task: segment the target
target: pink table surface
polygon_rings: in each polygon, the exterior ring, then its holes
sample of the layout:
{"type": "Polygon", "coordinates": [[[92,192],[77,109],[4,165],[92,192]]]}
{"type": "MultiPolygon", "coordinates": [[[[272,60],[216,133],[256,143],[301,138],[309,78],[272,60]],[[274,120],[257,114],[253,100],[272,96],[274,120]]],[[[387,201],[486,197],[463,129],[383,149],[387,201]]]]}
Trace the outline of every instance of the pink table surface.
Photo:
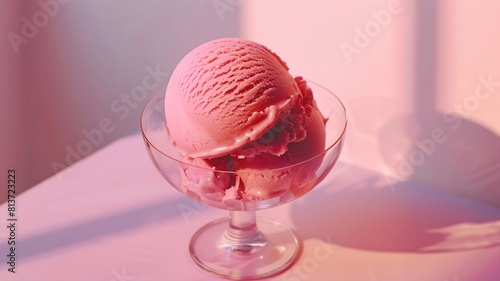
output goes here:
{"type": "MultiPolygon", "coordinates": [[[[194,280],[221,280],[202,271],[191,261],[188,251],[188,243],[191,236],[198,228],[212,220],[227,215],[225,211],[198,205],[167,184],[150,161],[140,135],[135,135],[119,140],[18,196],[16,214],[16,273],[8,273],[6,261],[8,229],[3,225],[0,229],[0,281],[56,281],[60,280],[123,281],[194,280]]],[[[303,240],[303,253],[295,265],[284,273],[265,280],[296,280],[439,281],[500,281],[500,209],[450,194],[405,182],[389,185],[383,175],[343,162],[342,158],[325,180],[307,195],[289,204],[259,212],[258,215],[282,221],[295,229],[303,240]]],[[[7,225],[7,203],[0,205],[0,222],[7,225]]]]}

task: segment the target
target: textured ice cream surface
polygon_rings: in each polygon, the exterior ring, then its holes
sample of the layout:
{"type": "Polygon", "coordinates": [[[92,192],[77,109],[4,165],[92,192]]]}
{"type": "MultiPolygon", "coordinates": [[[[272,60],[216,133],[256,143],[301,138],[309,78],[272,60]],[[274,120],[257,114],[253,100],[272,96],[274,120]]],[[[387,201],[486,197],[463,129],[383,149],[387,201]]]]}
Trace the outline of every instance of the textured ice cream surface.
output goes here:
{"type": "Polygon", "coordinates": [[[239,168],[238,170],[242,183],[241,189],[244,190],[244,197],[259,200],[281,195],[290,189],[297,195],[304,193],[298,189],[305,188],[315,180],[316,176],[315,172],[321,163],[323,157],[319,157],[307,163],[298,164],[322,153],[325,148],[325,139],[324,120],[322,115],[317,111],[313,112],[312,120],[306,128],[308,133],[304,140],[300,142],[296,142],[288,144],[288,150],[285,154],[278,156],[265,153],[260,155],[239,160],[239,168]],[[279,169],[286,166],[290,167],[286,169],[279,169]],[[261,170],[261,173],[254,172],[261,170]]]}

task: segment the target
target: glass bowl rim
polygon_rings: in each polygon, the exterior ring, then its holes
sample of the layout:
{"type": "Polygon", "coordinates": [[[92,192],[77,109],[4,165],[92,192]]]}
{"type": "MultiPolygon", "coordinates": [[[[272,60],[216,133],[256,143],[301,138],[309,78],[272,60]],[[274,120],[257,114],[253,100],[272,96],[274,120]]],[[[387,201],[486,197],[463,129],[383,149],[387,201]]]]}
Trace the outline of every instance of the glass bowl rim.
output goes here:
{"type": "Polygon", "coordinates": [[[237,171],[223,170],[201,166],[188,162],[182,160],[170,155],[159,148],[152,142],[145,131],[143,123],[145,118],[146,109],[150,106],[153,101],[159,98],[164,101],[165,92],[165,88],[155,94],[148,100],[141,113],[140,120],[140,126],[142,135],[145,141],[152,147],[163,155],[180,164],[215,173],[236,174],[272,173],[278,171],[287,170],[304,164],[310,162],[319,157],[321,157],[335,147],[345,136],[349,120],[346,108],[342,101],[331,91],[322,85],[304,77],[308,84],[311,83],[327,92],[340,104],[345,119],[342,130],[333,143],[327,147],[321,152],[305,160],[292,164],[276,168],[259,170],[257,171],[237,171]]]}

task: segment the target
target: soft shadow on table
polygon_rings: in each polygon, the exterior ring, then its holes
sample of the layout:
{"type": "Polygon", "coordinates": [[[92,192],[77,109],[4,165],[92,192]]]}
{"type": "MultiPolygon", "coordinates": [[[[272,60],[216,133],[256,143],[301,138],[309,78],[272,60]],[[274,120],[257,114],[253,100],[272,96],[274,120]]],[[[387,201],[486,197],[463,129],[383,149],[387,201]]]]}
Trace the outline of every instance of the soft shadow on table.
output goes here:
{"type": "Polygon", "coordinates": [[[303,239],[316,238],[322,239],[329,243],[345,247],[373,251],[396,252],[445,252],[470,250],[500,246],[500,239],[497,234],[500,230],[500,209],[486,204],[469,200],[456,195],[404,182],[391,182],[391,179],[357,167],[341,163],[336,166],[331,177],[300,199],[291,203],[292,221],[297,231],[303,239]]]}
{"type": "MultiPolygon", "coordinates": [[[[176,218],[182,217],[178,206],[192,206],[192,202],[187,197],[179,195],[180,196],[153,202],[149,204],[127,209],[119,213],[104,216],[87,221],[79,222],[69,226],[38,234],[26,238],[18,239],[19,250],[19,254],[23,259],[53,251],[66,247],[87,242],[96,239],[128,231],[148,225],[160,223],[175,217],[176,218]]],[[[0,249],[8,248],[7,243],[1,243],[0,249]]]]}
{"type": "Polygon", "coordinates": [[[417,182],[423,185],[463,195],[467,197],[486,202],[500,207],[500,138],[495,133],[480,125],[455,114],[440,114],[428,112],[425,123],[417,121],[414,115],[399,115],[388,121],[381,129],[378,136],[380,153],[385,164],[395,176],[405,178],[412,182],[417,182]]]}
{"type": "Polygon", "coordinates": [[[350,103],[351,122],[345,150],[349,155],[353,162],[363,164],[385,172],[396,178],[418,183],[425,186],[461,195],[500,207],[500,148],[500,137],[494,132],[478,123],[468,119],[466,115],[461,115],[454,112],[437,112],[432,109],[427,109],[417,113],[411,113],[399,111],[397,102],[375,98],[371,99],[366,98],[350,103]],[[376,113],[381,110],[381,114],[376,113]]]}

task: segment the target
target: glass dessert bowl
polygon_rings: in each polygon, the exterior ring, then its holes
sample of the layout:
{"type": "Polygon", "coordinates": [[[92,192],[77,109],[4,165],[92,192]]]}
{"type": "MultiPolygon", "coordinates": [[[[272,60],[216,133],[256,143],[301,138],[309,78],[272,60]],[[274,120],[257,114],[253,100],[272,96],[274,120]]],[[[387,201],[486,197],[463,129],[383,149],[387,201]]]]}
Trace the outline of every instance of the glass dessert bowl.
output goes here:
{"type": "MultiPolygon", "coordinates": [[[[252,164],[252,169],[218,169],[193,161],[188,161],[172,143],[166,123],[165,110],[165,96],[163,92],[154,96],[144,108],[141,118],[141,129],[148,153],[155,166],[169,184],[187,196],[204,204],[229,211],[229,216],[209,223],[201,228],[192,236],[189,247],[190,254],[195,263],[206,271],[222,277],[236,280],[268,277],[282,272],[292,265],[298,257],[301,249],[301,243],[291,228],[277,221],[256,217],[256,211],[282,205],[298,198],[310,191],[324,179],[334,166],[342,150],[347,124],[347,116],[345,108],[341,101],[329,90],[311,81],[307,81],[313,92],[317,106],[324,118],[325,128],[325,146],[322,152],[304,161],[288,165],[259,169],[258,162],[252,164]],[[254,190],[251,196],[242,196],[239,192],[243,185],[246,190],[254,190]],[[261,190],[272,188],[273,190],[260,197],[261,190]],[[218,186],[232,186],[221,191],[218,186]]],[[[270,136],[267,141],[273,141],[270,136]]]]}

